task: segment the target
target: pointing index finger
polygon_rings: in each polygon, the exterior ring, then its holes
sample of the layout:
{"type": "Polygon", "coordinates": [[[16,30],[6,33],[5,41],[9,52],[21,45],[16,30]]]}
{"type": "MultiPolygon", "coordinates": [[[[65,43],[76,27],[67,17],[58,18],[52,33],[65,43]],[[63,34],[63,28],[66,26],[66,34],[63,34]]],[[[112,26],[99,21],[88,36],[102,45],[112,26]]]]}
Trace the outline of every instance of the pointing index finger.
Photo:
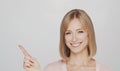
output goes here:
{"type": "Polygon", "coordinates": [[[32,58],[32,57],[25,49],[22,45],[18,45],[18,46],[24,55],[25,56],[32,58]]]}

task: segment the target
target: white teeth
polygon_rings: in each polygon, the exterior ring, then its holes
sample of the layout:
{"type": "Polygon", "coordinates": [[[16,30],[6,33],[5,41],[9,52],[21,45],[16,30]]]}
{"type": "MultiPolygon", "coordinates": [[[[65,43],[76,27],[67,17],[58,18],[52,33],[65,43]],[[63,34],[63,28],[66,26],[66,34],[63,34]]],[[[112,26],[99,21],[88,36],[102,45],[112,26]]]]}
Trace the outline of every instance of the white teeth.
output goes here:
{"type": "Polygon", "coordinates": [[[80,43],[79,43],[70,44],[74,47],[76,47],[80,45],[80,43]]]}

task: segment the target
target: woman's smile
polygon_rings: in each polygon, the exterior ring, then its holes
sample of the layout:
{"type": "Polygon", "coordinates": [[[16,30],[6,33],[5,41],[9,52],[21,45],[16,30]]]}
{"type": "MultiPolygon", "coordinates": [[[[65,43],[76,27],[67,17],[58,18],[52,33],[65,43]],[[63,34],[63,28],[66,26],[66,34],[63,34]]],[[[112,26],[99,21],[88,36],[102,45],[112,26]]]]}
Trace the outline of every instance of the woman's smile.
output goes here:
{"type": "Polygon", "coordinates": [[[79,43],[70,43],[72,47],[79,47],[80,46],[82,42],[77,42],[79,43]]]}

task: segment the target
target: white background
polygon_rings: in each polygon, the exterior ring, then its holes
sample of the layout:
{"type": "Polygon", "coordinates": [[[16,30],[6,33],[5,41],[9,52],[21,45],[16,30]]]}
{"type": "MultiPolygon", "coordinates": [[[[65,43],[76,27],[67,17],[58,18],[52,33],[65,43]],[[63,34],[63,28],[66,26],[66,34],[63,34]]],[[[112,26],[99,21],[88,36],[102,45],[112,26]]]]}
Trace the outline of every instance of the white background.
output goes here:
{"type": "Polygon", "coordinates": [[[97,61],[108,66],[114,70],[115,71],[120,71],[119,65],[120,63],[120,35],[120,27],[119,29],[120,23],[120,10],[119,5],[120,1],[118,0],[0,0],[0,71],[24,71],[23,66],[23,55],[19,49],[17,44],[22,44],[30,54],[38,59],[42,68],[42,69],[49,63],[60,59],[59,52],[59,34],[60,24],[63,17],[66,13],[72,9],[79,8],[84,10],[88,13],[92,20],[94,25],[96,37],[97,45],[97,53],[95,57],[97,61]]]}

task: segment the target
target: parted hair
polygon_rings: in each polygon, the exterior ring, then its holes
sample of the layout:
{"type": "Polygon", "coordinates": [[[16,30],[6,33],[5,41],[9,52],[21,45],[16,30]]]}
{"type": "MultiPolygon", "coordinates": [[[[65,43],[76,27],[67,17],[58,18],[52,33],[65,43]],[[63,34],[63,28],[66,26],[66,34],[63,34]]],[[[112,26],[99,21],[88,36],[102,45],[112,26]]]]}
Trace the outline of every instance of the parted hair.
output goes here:
{"type": "Polygon", "coordinates": [[[69,59],[70,53],[70,49],[66,46],[65,41],[65,31],[66,31],[68,26],[72,19],[73,20],[75,18],[79,20],[86,29],[88,34],[88,48],[87,46],[88,53],[88,57],[91,58],[96,54],[96,43],[94,29],[93,24],[90,18],[87,13],[83,10],[79,9],[74,9],[70,11],[63,17],[62,23],[61,21],[60,34],[60,43],[59,48],[61,57],[65,60],[69,59]]]}

